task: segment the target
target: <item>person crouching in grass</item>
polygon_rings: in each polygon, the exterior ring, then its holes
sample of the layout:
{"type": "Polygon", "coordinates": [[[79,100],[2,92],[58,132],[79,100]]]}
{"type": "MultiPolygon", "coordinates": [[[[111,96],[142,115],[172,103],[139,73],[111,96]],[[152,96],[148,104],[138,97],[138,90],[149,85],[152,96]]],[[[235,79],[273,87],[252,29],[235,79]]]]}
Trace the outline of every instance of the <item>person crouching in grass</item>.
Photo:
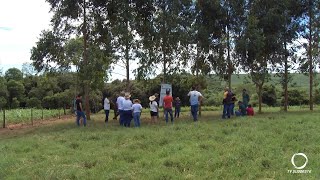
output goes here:
{"type": "Polygon", "coordinates": [[[142,108],[141,104],[139,103],[141,103],[139,99],[134,99],[133,102],[134,104],[132,106],[133,115],[134,123],[135,127],[140,127],[140,119],[142,108]]]}
{"type": "Polygon", "coordinates": [[[239,108],[238,112],[237,110],[236,112],[236,116],[245,116],[247,112],[246,109],[246,108],[242,101],[240,101],[238,102],[239,108]]]}
{"type": "Polygon", "coordinates": [[[254,114],[254,110],[252,106],[250,105],[252,104],[249,104],[246,110],[248,116],[253,116],[254,114]]]}

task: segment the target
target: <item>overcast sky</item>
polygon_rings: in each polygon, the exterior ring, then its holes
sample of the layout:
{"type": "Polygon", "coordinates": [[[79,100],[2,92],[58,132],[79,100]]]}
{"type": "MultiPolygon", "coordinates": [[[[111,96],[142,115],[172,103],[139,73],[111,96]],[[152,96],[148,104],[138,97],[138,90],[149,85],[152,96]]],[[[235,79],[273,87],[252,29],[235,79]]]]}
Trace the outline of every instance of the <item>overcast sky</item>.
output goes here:
{"type": "MultiPolygon", "coordinates": [[[[50,7],[48,3],[43,0],[0,0],[0,68],[4,72],[8,69],[14,67],[21,69],[24,62],[30,63],[30,50],[36,43],[40,35],[41,31],[50,28],[50,21],[53,13],[49,13],[50,7]]],[[[113,75],[112,73],[113,78],[109,80],[120,79],[124,79],[125,72],[123,68],[119,66],[116,66],[113,75]]],[[[131,74],[131,79],[133,78],[133,74],[131,74]]]]}
{"type": "Polygon", "coordinates": [[[0,67],[4,70],[10,67],[16,67],[21,69],[21,64],[25,62],[30,62],[30,49],[35,45],[42,30],[49,28],[51,16],[49,12],[50,8],[48,3],[45,2],[45,0],[0,0],[0,67]]]}

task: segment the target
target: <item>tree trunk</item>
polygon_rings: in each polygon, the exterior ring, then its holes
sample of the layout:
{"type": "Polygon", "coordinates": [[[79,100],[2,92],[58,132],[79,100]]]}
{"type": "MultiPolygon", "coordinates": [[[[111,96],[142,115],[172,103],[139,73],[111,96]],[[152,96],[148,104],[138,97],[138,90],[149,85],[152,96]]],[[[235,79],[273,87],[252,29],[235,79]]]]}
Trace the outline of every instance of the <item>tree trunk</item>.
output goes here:
{"type": "MultiPolygon", "coordinates": [[[[166,23],[167,22],[163,21],[162,28],[161,28],[163,36],[162,37],[162,45],[161,49],[162,47],[163,57],[163,81],[161,82],[166,83],[167,81],[167,61],[166,56],[167,50],[166,52],[167,48],[166,50],[167,47],[166,47],[168,39],[167,34],[166,23]]],[[[163,6],[161,8],[165,13],[165,7],[163,6]]],[[[165,14],[165,19],[167,19],[166,15],[165,14]]]]}
{"type": "MultiPolygon", "coordinates": [[[[129,39],[128,41],[129,35],[129,21],[130,20],[126,19],[126,28],[127,32],[126,43],[125,58],[126,60],[126,91],[129,92],[130,92],[130,82],[129,78],[130,74],[129,75],[130,70],[129,61],[129,39]]],[[[131,2],[129,1],[128,1],[127,5],[131,2]]],[[[127,10],[129,9],[127,6],[127,10]]]]}
{"type": "MultiPolygon", "coordinates": [[[[86,11],[86,2],[87,1],[83,0],[84,5],[83,20],[83,40],[84,46],[83,59],[84,65],[85,67],[88,63],[87,56],[87,32],[86,11]]],[[[90,120],[90,113],[89,96],[89,81],[87,80],[84,81],[85,85],[84,89],[85,93],[85,107],[87,119],[90,120]]]]}
{"type": "Polygon", "coordinates": [[[165,47],[164,43],[162,48],[163,54],[163,67],[164,65],[163,70],[163,83],[166,83],[167,79],[166,80],[167,72],[167,65],[166,54],[165,49],[164,45],[165,47]]]}
{"type": "MultiPolygon", "coordinates": [[[[125,53],[126,63],[126,91],[128,91],[129,93],[130,89],[130,82],[129,77],[130,79],[129,75],[130,77],[129,72],[130,72],[129,59],[129,47],[128,36],[126,39],[126,49],[125,53]]],[[[127,23],[127,29],[128,27],[128,21],[127,23]]]]}
{"type": "Polygon", "coordinates": [[[66,115],[66,104],[63,105],[64,115],[66,115]]]}
{"type": "Polygon", "coordinates": [[[313,21],[312,12],[312,0],[309,0],[309,47],[308,51],[309,65],[309,98],[310,110],[313,111],[313,68],[312,51],[312,19],[313,21]]]}
{"type": "Polygon", "coordinates": [[[230,56],[230,36],[228,26],[227,28],[227,56],[228,68],[227,73],[228,71],[228,86],[231,91],[231,84],[232,70],[232,66],[230,56]]]}
{"type": "MultiPolygon", "coordinates": [[[[197,50],[196,63],[195,61],[196,65],[195,63],[196,67],[196,77],[198,80],[199,76],[199,69],[200,69],[199,65],[200,57],[199,57],[200,55],[199,54],[200,50],[199,50],[197,45],[197,50]]],[[[201,116],[202,112],[202,98],[199,102],[199,106],[198,113],[199,117],[201,116]]]]}
{"type": "Polygon", "coordinates": [[[258,87],[258,94],[259,104],[259,108],[258,113],[262,113],[262,85],[257,85],[258,87]]]}
{"type": "MultiPolygon", "coordinates": [[[[286,51],[285,54],[286,52],[285,59],[285,67],[284,82],[284,111],[287,112],[288,108],[288,56],[286,51]]],[[[287,51],[286,41],[285,44],[285,50],[287,51]]]]}

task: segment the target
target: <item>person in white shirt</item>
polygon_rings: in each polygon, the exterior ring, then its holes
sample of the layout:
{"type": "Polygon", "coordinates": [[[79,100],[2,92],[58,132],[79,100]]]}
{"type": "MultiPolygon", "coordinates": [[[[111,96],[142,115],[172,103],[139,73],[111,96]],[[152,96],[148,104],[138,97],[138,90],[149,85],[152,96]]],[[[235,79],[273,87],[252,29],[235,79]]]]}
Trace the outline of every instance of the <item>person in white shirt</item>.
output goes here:
{"type": "Polygon", "coordinates": [[[123,113],[123,122],[125,127],[130,127],[130,125],[132,118],[132,101],[130,99],[131,96],[130,93],[125,93],[125,101],[124,99],[122,103],[123,113]]]}
{"type": "Polygon", "coordinates": [[[141,103],[139,99],[134,99],[133,102],[134,104],[132,106],[133,115],[134,123],[135,127],[140,127],[140,119],[142,108],[141,104],[139,103],[141,103]]]}
{"type": "Polygon", "coordinates": [[[110,99],[109,101],[110,95],[106,93],[104,96],[103,101],[104,108],[105,114],[105,121],[106,125],[108,123],[108,119],[110,110],[110,99]]]}
{"type": "Polygon", "coordinates": [[[150,103],[149,104],[150,108],[151,122],[152,123],[157,123],[158,111],[159,111],[158,104],[156,101],[156,96],[152,95],[154,96],[150,96],[149,99],[150,103]]]}
{"type": "Polygon", "coordinates": [[[118,108],[119,116],[120,116],[119,121],[121,126],[124,125],[123,114],[123,101],[125,100],[124,95],[125,95],[124,91],[122,91],[117,99],[116,104],[118,108]]]}
{"type": "Polygon", "coordinates": [[[198,115],[199,101],[201,100],[202,96],[202,94],[196,90],[195,86],[193,86],[191,91],[188,94],[188,95],[190,98],[191,113],[193,117],[193,120],[196,121],[198,120],[198,115]]]}

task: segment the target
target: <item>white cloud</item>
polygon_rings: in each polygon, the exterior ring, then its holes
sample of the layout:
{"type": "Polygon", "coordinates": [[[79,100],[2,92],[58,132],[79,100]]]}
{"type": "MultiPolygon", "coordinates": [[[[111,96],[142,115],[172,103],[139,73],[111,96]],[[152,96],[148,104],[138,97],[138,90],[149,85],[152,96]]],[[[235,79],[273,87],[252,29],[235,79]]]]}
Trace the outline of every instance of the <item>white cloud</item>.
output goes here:
{"type": "Polygon", "coordinates": [[[30,62],[30,49],[35,45],[42,30],[49,28],[51,16],[53,16],[49,12],[50,8],[49,4],[45,2],[45,0],[0,0],[0,27],[4,27],[0,31],[0,65],[5,66],[9,64],[21,64],[25,62],[30,62]]]}

